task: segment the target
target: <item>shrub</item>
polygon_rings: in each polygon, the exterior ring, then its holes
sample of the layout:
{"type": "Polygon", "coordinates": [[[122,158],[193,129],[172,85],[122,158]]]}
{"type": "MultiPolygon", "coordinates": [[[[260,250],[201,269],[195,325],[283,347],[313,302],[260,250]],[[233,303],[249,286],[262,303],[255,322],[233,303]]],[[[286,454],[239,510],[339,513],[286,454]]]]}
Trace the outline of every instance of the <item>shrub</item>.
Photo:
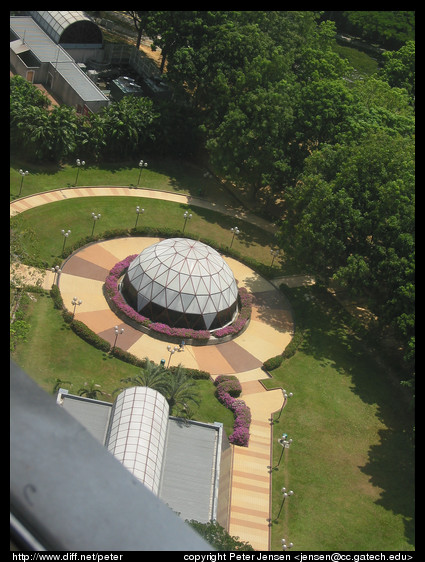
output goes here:
{"type": "Polygon", "coordinates": [[[63,300],[61,294],[57,285],[52,285],[51,289],[50,290],[50,295],[53,301],[54,307],[55,308],[60,310],[64,309],[64,305],[63,300]]]}
{"type": "Polygon", "coordinates": [[[220,392],[226,392],[235,399],[241,394],[242,388],[240,383],[237,377],[231,376],[219,375],[221,376],[217,377],[214,383],[215,385],[220,387],[220,392]]]}
{"type": "Polygon", "coordinates": [[[275,356],[266,360],[263,364],[264,368],[268,371],[271,371],[277,368],[282,364],[283,360],[283,355],[281,354],[276,356],[275,356]]]}
{"type": "Polygon", "coordinates": [[[74,332],[80,337],[88,343],[92,345],[96,348],[106,352],[110,352],[110,345],[107,341],[100,337],[94,332],[88,328],[85,324],[77,320],[73,320],[70,325],[74,332]]]}
{"type": "Polygon", "coordinates": [[[219,401],[225,406],[233,411],[235,417],[233,433],[229,437],[229,442],[236,445],[243,446],[248,446],[249,438],[249,429],[251,421],[251,413],[249,408],[244,401],[238,399],[232,396],[231,392],[239,396],[242,389],[239,381],[235,376],[219,375],[213,383],[217,386],[216,395],[219,401]]]}
{"type": "Polygon", "coordinates": [[[214,336],[219,338],[224,337],[230,335],[235,335],[241,332],[244,328],[251,316],[252,306],[252,301],[253,297],[251,293],[249,293],[245,287],[238,288],[238,294],[240,309],[239,313],[237,317],[233,323],[223,328],[214,331],[214,336]]]}
{"type": "Polygon", "coordinates": [[[206,330],[195,330],[187,328],[183,328],[171,327],[165,324],[161,323],[156,323],[152,322],[149,326],[150,329],[159,333],[162,334],[173,337],[178,337],[184,339],[207,340],[210,338],[210,332],[206,330]]]}

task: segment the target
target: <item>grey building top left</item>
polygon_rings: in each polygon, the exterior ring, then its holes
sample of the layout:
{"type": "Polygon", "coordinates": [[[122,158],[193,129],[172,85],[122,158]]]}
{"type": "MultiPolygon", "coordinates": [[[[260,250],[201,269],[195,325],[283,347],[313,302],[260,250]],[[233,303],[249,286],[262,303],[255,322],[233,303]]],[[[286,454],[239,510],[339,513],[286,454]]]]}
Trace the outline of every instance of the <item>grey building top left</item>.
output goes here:
{"type": "MultiPolygon", "coordinates": [[[[87,75],[82,71],[78,63],[63,46],[50,37],[31,16],[10,16],[10,62],[11,70],[14,74],[18,74],[32,83],[44,85],[60,102],[75,108],[79,113],[98,112],[109,104],[109,100],[87,75]]],[[[84,38],[80,37],[82,43],[74,44],[76,54],[86,47],[98,49],[103,46],[99,43],[83,44],[84,38]]],[[[93,26],[87,27],[88,21],[84,18],[84,26],[78,28],[82,30],[87,29],[93,38],[93,26]]],[[[100,35],[97,35],[97,41],[101,40],[101,33],[99,29],[100,35]]],[[[68,25],[69,30],[73,27],[68,25]]]]}

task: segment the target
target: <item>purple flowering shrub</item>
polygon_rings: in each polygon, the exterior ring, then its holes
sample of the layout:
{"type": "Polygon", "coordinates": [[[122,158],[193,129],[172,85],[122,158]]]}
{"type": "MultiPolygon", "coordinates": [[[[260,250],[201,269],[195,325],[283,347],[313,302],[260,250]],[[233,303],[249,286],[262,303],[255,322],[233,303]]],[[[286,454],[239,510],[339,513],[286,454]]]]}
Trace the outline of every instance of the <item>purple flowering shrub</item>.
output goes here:
{"type": "Polygon", "coordinates": [[[185,339],[208,340],[210,337],[210,332],[206,330],[195,330],[187,328],[181,328],[171,327],[165,324],[161,323],[151,323],[149,326],[150,329],[159,333],[164,334],[170,336],[174,336],[185,339]]]}
{"type": "Polygon", "coordinates": [[[110,271],[105,281],[105,292],[110,299],[121,312],[131,319],[142,324],[147,327],[151,322],[149,319],[137,313],[133,308],[128,305],[118,289],[118,283],[119,279],[125,272],[131,263],[138,255],[134,254],[117,263],[110,271]]]}
{"type": "Polygon", "coordinates": [[[235,445],[244,446],[248,446],[249,438],[249,429],[251,421],[251,413],[249,408],[244,401],[236,398],[232,394],[238,397],[242,389],[240,383],[237,378],[232,376],[219,375],[213,383],[217,386],[216,395],[219,401],[225,406],[233,411],[235,418],[233,432],[229,437],[229,441],[235,445]]]}
{"type": "Polygon", "coordinates": [[[237,377],[228,375],[220,375],[214,380],[214,385],[218,387],[216,393],[220,391],[220,393],[229,393],[232,397],[236,398],[241,394],[242,388],[240,383],[237,377]]]}
{"type": "Polygon", "coordinates": [[[224,337],[228,335],[233,335],[237,334],[242,331],[251,316],[252,304],[253,297],[244,286],[238,289],[240,305],[241,308],[237,317],[235,321],[231,324],[223,328],[214,331],[214,335],[219,338],[224,337]]]}
{"type": "MultiPolygon", "coordinates": [[[[118,283],[120,278],[126,271],[131,263],[138,255],[134,254],[117,263],[110,271],[105,281],[105,292],[110,301],[127,317],[160,334],[185,339],[193,339],[199,341],[207,341],[211,335],[208,330],[195,330],[187,328],[174,328],[162,323],[153,322],[148,318],[141,315],[136,311],[125,301],[118,288],[118,283]]],[[[242,287],[238,289],[239,295],[240,311],[235,321],[230,325],[214,331],[214,335],[218,338],[237,334],[244,328],[251,315],[252,301],[252,294],[248,292],[246,288],[242,287]]]]}

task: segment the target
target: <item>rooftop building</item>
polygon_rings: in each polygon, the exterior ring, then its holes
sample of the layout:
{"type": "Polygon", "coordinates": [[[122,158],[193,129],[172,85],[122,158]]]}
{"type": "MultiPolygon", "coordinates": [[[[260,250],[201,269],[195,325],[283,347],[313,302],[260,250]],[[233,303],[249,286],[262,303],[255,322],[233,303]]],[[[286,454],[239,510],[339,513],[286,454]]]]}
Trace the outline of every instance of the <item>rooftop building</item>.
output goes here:
{"type": "Polygon", "coordinates": [[[172,509],[184,519],[205,522],[216,520],[228,530],[228,515],[230,488],[231,449],[221,423],[216,422],[212,424],[168,416],[168,403],[160,393],[148,387],[131,387],[120,393],[113,404],[70,394],[66,389],[59,389],[57,403],[75,418],[139,480],[172,509]]]}
{"type": "Polygon", "coordinates": [[[109,100],[87,75],[82,71],[79,65],[61,44],[55,42],[38,24],[31,16],[11,16],[10,21],[10,64],[13,72],[20,75],[32,83],[41,84],[47,87],[60,102],[76,108],[80,112],[97,112],[109,104],[109,100]]]}

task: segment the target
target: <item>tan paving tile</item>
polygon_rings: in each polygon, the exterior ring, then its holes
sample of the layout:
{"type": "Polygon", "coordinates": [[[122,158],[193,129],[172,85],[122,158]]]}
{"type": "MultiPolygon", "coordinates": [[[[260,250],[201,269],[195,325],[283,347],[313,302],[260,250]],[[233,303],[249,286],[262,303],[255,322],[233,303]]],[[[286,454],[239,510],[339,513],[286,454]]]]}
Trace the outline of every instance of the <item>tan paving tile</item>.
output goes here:
{"type": "Polygon", "coordinates": [[[146,248],[160,241],[162,238],[144,237],[128,237],[124,238],[120,238],[106,241],[98,244],[103,248],[116,257],[116,263],[130,255],[142,253],[141,252],[146,248]]]}
{"type": "Polygon", "coordinates": [[[221,345],[210,345],[208,346],[192,346],[192,350],[200,369],[208,372],[213,375],[228,374],[234,374],[235,370],[232,366],[222,354],[220,350],[221,345]]]}
{"type": "Polygon", "coordinates": [[[71,275],[64,273],[60,273],[59,286],[61,294],[65,307],[72,312],[73,308],[71,301],[75,297],[83,301],[81,305],[76,307],[76,314],[89,311],[110,310],[102,292],[103,282],[71,275]]]}
{"type": "Polygon", "coordinates": [[[83,249],[78,253],[78,257],[85,260],[109,270],[120,260],[113,254],[101,244],[92,244],[83,249]]]}
{"type": "Polygon", "coordinates": [[[97,311],[76,311],[75,318],[82,322],[93,331],[98,334],[106,330],[112,330],[116,324],[120,326],[121,322],[117,316],[109,309],[105,310],[97,311]]]}
{"type": "Polygon", "coordinates": [[[256,321],[251,319],[248,329],[235,340],[242,347],[247,350],[255,350],[256,357],[263,362],[268,359],[283,352],[286,347],[290,342],[292,338],[291,333],[283,333],[276,330],[271,326],[269,326],[263,322],[256,321]]]}

